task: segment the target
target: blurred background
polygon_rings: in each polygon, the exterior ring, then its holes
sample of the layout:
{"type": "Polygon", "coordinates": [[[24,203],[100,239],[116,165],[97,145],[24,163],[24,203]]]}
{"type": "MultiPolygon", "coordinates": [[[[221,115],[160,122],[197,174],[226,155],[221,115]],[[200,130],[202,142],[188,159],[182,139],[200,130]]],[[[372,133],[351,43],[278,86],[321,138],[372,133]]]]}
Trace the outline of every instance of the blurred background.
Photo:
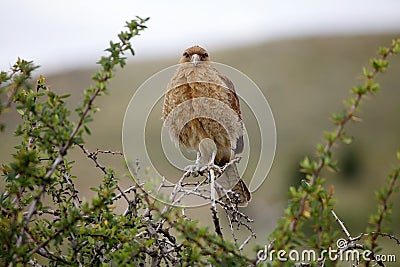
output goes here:
{"type": "MultiPolygon", "coordinates": [[[[92,135],[87,138],[87,149],[92,150],[98,149],[122,150],[121,135],[124,112],[135,90],[149,77],[159,71],[176,63],[184,49],[195,44],[206,47],[214,61],[229,65],[248,75],[262,90],[272,109],[277,127],[277,147],[275,159],[268,177],[260,189],[254,192],[253,201],[244,211],[255,220],[254,228],[258,238],[252,243],[267,244],[266,238],[285,209],[289,186],[296,186],[302,178],[297,163],[306,156],[315,156],[315,145],[322,141],[323,131],[333,129],[329,114],[343,110],[343,101],[348,99],[351,87],[361,82],[361,68],[369,64],[369,58],[375,55],[379,46],[390,45],[392,38],[400,38],[400,2],[393,0],[378,1],[259,1],[245,2],[203,0],[196,3],[184,1],[122,1],[114,2],[93,0],[77,1],[24,0],[2,2],[0,21],[2,28],[0,47],[0,70],[8,70],[19,56],[43,66],[35,73],[44,75],[51,90],[71,93],[70,108],[78,106],[83,95],[82,91],[91,85],[91,76],[97,69],[95,62],[99,59],[110,40],[114,40],[126,22],[136,16],[151,17],[147,30],[134,40],[136,56],[130,59],[127,67],[119,71],[110,86],[110,96],[99,98],[97,104],[101,110],[91,125],[92,135]]],[[[341,144],[333,148],[341,173],[324,173],[328,185],[334,185],[337,202],[336,212],[354,235],[364,231],[368,220],[368,214],[376,210],[373,190],[381,187],[390,170],[398,165],[395,154],[400,148],[400,57],[390,58],[389,72],[378,77],[382,91],[363,103],[361,113],[362,123],[349,123],[347,133],[355,138],[352,145],[341,144]]],[[[93,194],[89,188],[100,183],[102,175],[78,150],[67,156],[76,159],[75,173],[79,191],[89,200],[93,194]]],[[[19,118],[17,113],[9,112],[1,118],[6,121],[6,131],[0,134],[0,163],[10,162],[12,149],[20,141],[12,136],[19,118]]],[[[197,218],[203,226],[211,224],[209,208],[188,210],[188,215],[197,218]]],[[[126,174],[122,157],[102,156],[103,164],[117,168],[121,174],[126,174]]],[[[398,237],[400,233],[400,208],[397,204],[400,198],[396,195],[391,228],[398,237]]],[[[121,183],[126,186],[132,184],[127,175],[121,175],[121,183]]],[[[387,242],[389,252],[395,244],[387,242]]],[[[4,189],[4,181],[0,181],[0,189],[4,189]]],[[[155,138],[159,138],[159,133],[154,131],[155,138]]]]}

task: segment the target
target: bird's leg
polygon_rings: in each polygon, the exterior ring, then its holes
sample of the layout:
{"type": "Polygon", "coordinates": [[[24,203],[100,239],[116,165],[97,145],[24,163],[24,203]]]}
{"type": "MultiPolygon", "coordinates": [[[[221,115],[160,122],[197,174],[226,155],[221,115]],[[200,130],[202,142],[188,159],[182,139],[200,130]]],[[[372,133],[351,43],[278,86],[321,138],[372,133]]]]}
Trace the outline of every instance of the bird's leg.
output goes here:
{"type": "Polygon", "coordinates": [[[207,164],[200,168],[200,173],[203,173],[204,171],[208,171],[212,169],[218,174],[221,174],[222,172],[221,168],[217,165],[214,163],[217,151],[216,146],[215,149],[212,150],[211,156],[207,164]]]}
{"type": "Polygon", "coordinates": [[[209,138],[205,138],[200,141],[199,146],[199,150],[197,154],[197,158],[194,165],[190,165],[184,168],[187,176],[191,175],[197,177],[199,174],[202,175],[206,172],[209,173],[209,170],[213,169],[217,176],[222,173],[221,168],[214,163],[215,157],[216,159],[217,148],[214,141],[209,138]]]}
{"type": "Polygon", "coordinates": [[[200,166],[200,158],[201,156],[200,152],[197,152],[195,164],[198,166],[200,166]]]}
{"type": "Polygon", "coordinates": [[[216,156],[216,152],[217,152],[215,148],[212,152],[210,160],[208,163],[209,165],[214,164],[214,161],[216,156]]]}
{"type": "Polygon", "coordinates": [[[201,158],[200,152],[197,152],[196,161],[195,159],[195,164],[186,166],[184,169],[184,172],[185,170],[187,176],[191,175],[195,177],[196,177],[200,174],[199,173],[201,167],[200,160],[200,156],[201,158]]]}

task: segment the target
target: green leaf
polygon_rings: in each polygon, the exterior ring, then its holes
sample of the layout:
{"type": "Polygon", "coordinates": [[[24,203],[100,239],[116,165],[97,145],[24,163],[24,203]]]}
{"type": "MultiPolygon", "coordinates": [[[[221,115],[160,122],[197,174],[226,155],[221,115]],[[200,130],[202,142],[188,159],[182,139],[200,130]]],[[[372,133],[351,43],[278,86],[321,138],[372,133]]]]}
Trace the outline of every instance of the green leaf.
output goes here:
{"type": "Polygon", "coordinates": [[[91,135],[91,132],[89,128],[85,125],[84,124],[84,129],[87,134],[90,135],[91,135]]]}
{"type": "Polygon", "coordinates": [[[325,154],[324,153],[325,149],[325,146],[319,143],[318,143],[316,148],[319,155],[325,154]]]}
{"type": "Polygon", "coordinates": [[[317,166],[317,162],[313,161],[312,161],[306,156],[299,164],[301,168],[300,171],[304,173],[312,173],[316,170],[317,166]]]}
{"type": "Polygon", "coordinates": [[[394,54],[398,54],[400,51],[400,39],[396,39],[398,40],[393,40],[392,43],[392,51],[394,54]]]}
{"type": "Polygon", "coordinates": [[[387,56],[389,52],[389,49],[385,47],[380,47],[378,53],[379,55],[383,56],[387,56]]]}
{"type": "Polygon", "coordinates": [[[343,134],[341,137],[342,142],[346,144],[351,144],[353,141],[353,137],[349,137],[343,134]]]}
{"type": "Polygon", "coordinates": [[[333,113],[331,117],[335,124],[342,124],[340,123],[344,122],[347,117],[347,113],[344,109],[342,112],[338,113],[333,113]]]}
{"type": "Polygon", "coordinates": [[[71,96],[71,94],[66,94],[59,96],[60,99],[67,98],[71,96]]]}
{"type": "Polygon", "coordinates": [[[20,109],[16,109],[17,111],[20,115],[24,115],[24,110],[20,109]]]}
{"type": "Polygon", "coordinates": [[[337,134],[336,130],[332,132],[324,132],[324,136],[326,140],[330,143],[334,143],[332,142],[336,139],[337,135],[337,134]]]}
{"type": "Polygon", "coordinates": [[[357,86],[352,88],[352,92],[355,94],[364,95],[368,91],[367,87],[359,85],[360,86],[357,86]]]}

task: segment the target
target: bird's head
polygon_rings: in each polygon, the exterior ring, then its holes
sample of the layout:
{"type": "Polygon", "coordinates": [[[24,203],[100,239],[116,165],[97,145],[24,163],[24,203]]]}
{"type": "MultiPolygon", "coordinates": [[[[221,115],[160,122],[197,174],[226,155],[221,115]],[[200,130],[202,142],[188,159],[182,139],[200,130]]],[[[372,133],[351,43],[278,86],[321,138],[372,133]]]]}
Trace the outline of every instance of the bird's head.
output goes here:
{"type": "Polygon", "coordinates": [[[189,48],[184,51],[180,60],[179,63],[184,63],[191,62],[195,65],[199,64],[201,62],[206,61],[210,61],[208,53],[205,49],[201,47],[196,45],[189,48]]]}

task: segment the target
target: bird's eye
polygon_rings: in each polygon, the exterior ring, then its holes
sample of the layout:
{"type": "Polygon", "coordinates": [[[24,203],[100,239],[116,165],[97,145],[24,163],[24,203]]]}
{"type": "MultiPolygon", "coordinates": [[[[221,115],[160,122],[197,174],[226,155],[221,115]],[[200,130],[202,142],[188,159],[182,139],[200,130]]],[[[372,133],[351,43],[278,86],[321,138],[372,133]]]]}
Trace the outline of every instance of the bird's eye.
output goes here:
{"type": "Polygon", "coordinates": [[[183,55],[184,57],[189,58],[190,58],[189,54],[186,52],[184,52],[183,55]]]}
{"type": "Polygon", "coordinates": [[[208,57],[208,53],[204,53],[203,55],[202,53],[202,59],[204,59],[208,57]]]}

